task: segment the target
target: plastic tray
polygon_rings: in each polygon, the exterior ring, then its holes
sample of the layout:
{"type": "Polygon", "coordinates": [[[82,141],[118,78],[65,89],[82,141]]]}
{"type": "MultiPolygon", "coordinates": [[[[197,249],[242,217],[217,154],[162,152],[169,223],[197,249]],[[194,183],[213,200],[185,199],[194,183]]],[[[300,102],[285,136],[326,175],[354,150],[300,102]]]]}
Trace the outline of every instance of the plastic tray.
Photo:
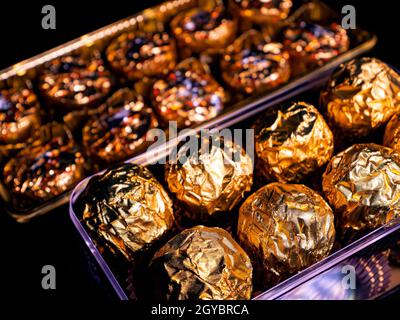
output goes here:
{"type": "MultiPolygon", "coordinates": [[[[351,48],[346,52],[333,59],[323,66],[304,75],[293,79],[286,84],[272,91],[246,99],[228,108],[218,117],[195,128],[196,131],[204,128],[227,127],[257,113],[271,105],[304,91],[323,82],[335,67],[346,61],[364,53],[373,48],[377,40],[375,35],[360,29],[352,30],[352,39],[351,48]]],[[[196,6],[202,0],[176,0],[166,2],[93,32],[32,58],[19,63],[0,72],[0,82],[4,82],[15,76],[28,76],[46,62],[85,46],[89,47],[99,42],[104,42],[119,33],[133,29],[140,29],[147,22],[158,18],[162,12],[162,17],[171,16],[182,10],[196,6]]],[[[67,203],[72,191],[68,191],[38,206],[22,212],[16,211],[1,197],[1,208],[20,222],[24,222],[48,212],[63,204],[67,203]]],[[[320,3],[324,16],[337,15],[324,5],[320,3]]],[[[134,158],[136,162],[143,162],[149,155],[144,153],[134,158]]]]}

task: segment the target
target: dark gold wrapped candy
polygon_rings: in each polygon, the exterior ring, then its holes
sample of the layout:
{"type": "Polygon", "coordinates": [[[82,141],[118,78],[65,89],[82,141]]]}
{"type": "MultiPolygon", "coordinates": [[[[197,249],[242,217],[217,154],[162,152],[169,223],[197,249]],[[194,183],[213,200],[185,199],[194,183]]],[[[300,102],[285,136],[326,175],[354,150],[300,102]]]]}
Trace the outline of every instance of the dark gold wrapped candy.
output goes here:
{"type": "Polygon", "coordinates": [[[255,131],[255,146],[258,158],[258,164],[257,166],[268,179],[283,182],[298,182],[325,164],[332,157],[334,145],[332,132],[321,115],[314,106],[302,102],[298,102],[288,106],[283,105],[268,110],[264,116],[259,118],[254,125],[255,131]]]}
{"type": "Polygon", "coordinates": [[[221,61],[222,77],[227,85],[236,91],[240,91],[247,94],[257,93],[272,89],[287,82],[290,76],[290,69],[289,56],[288,52],[284,50],[282,44],[272,42],[264,37],[261,33],[255,30],[249,30],[236,39],[233,44],[228,47],[221,61]]]}
{"type": "Polygon", "coordinates": [[[175,221],[172,209],[172,203],[167,193],[149,170],[143,167],[131,164],[125,164],[120,166],[109,169],[104,173],[91,178],[77,202],[82,213],[81,220],[90,230],[97,235],[96,239],[100,244],[109,248],[112,252],[121,254],[130,261],[135,262],[139,252],[143,254],[166,236],[173,226],[175,221]]]}
{"type": "Polygon", "coordinates": [[[171,192],[175,194],[186,215],[193,220],[202,221],[206,221],[218,214],[226,213],[232,210],[235,206],[244,196],[245,192],[250,191],[253,180],[253,162],[249,155],[246,154],[242,147],[230,140],[224,139],[219,136],[213,135],[210,137],[196,138],[198,151],[193,153],[188,156],[187,153],[192,149],[189,143],[183,145],[179,148],[176,159],[172,159],[166,166],[165,173],[167,183],[171,192]]]}
{"type": "Polygon", "coordinates": [[[400,203],[400,154],[393,150],[376,144],[357,144],[340,153],[332,158],[323,176],[323,189],[326,198],[334,209],[340,228],[344,230],[348,229],[353,230],[367,230],[373,228],[379,227],[398,215],[398,210],[400,203]]]}
{"type": "Polygon", "coordinates": [[[150,144],[147,140],[151,129],[157,127],[158,123],[151,108],[147,106],[142,96],[129,89],[125,88],[119,90],[105,102],[99,115],[89,120],[83,128],[83,143],[90,156],[102,163],[113,163],[127,159],[150,144]]]}
{"type": "Polygon", "coordinates": [[[321,103],[326,110],[327,122],[342,135],[361,137],[368,135],[374,130],[385,124],[400,108],[400,75],[388,65],[381,61],[375,58],[360,58],[362,59],[353,60],[340,66],[338,70],[333,74],[327,85],[326,89],[321,92],[321,103]]]}
{"type": "Polygon", "coordinates": [[[252,266],[249,258],[243,250],[232,238],[228,232],[222,229],[198,226],[193,228],[185,230],[166,243],[155,255],[150,264],[150,270],[153,283],[154,293],[153,299],[170,300],[227,300],[250,299],[252,290],[252,266]]]}
{"type": "Polygon", "coordinates": [[[262,284],[267,287],[272,286],[293,274],[315,263],[328,255],[333,245],[335,236],[334,217],[332,210],[321,196],[304,185],[296,185],[277,183],[272,183],[260,189],[249,197],[240,208],[237,232],[240,243],[253,260],[253,265],[256,270],[262,284]]]}
{"type": "Polygon", "coordinates": [[[400,151],[400,115],[398,114],[394,114],[388,123],[385,130],[384,135],[383,144],[386,146],[396,150],[396,151],[400,151]]]}

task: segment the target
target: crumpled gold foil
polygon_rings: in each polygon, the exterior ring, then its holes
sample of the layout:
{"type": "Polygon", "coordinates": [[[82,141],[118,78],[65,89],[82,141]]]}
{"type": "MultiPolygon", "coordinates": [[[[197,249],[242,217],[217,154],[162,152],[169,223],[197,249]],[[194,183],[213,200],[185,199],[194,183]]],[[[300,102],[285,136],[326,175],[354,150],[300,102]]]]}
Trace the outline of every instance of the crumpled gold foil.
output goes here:
{"type": "Polygon", "coordinates": [[[400,154],[389,148],[374,144],[356,144],[332,158],[323,176],[323,190],[327,199],[335,211],[339,226],[344,230],[349,229],[356,230],[360,230],[379,227],[398,215],[397,210],[400,204],[400,154]]]}
{"type": "Polygon", "coordinates": [[[384,146],[394,149],[397,151],[400,151],[400,115],[398,114],[394,114],[388,123],[385,129],[383,142],[384,146]]]}
{"type": "Polygon", "coordinates": [[[366,136],[374,130],[387,122],[393,114],[400,110],[400,75],[385,63],[375,58],[360,58],[341,65],[337,71],[333,74],[326,87],[321,93],[321,103],[326,110],[326,114],[328,122],[333,128],[346,135],[350,136],[354,135],[358,137],[366,136]]]}
{"type": "Polygon", "coordinates": [[[201,226],[185,230],[166,243],[155,255],[150,264],[150,268],[154,285],[154,295],[157,299],[168,300],[227,300],[250,299],[252,288],[252,266],[249,258],[245,252],[233,239],[227,231],[219,228],[210,228],[201,226]]]}
{"type": "Polygon", "coordinates": [[[258,275],[264,286],[272,286],[293,274],[311,265],[325,257],[330,253],[335,238],[334,217],[332,210],[322,197],[314,191],[303,185],[272,183],[263,187],[249,197],[240,208],[237,231],[240,243],[253,260],[253,266],[257,269],[258,275]]]}
{"type": "Polygon", "coordinates": [[[227,15],[223,6],[216,6],[214,9],[210,10],[199,8],[194,8],[183,12],[174,17],[171,23],[171,29],[176,39],[183,52],[185,58],[194,53],[199,53],[208,49],[220,49],[224,48],[233,41],[236,35],[237,27],[237,21],[227,15]]]}
{"type": "Polygon", "coordinates": [[[92,178],[77,201],[78,209],[82,212],[81,221],[113,252],[119,252],[130,261],[134,261],[138,254],[146,251],[159,241],[164,238],[174,225],[174,218],[171,201],[167,193],[149,170],[143,167],[131,164],[125,164],[107,170],[105,173],[92,178]]]}
{"type": "Polygon", "coordinates": [[[229,140],[213,135],[210,141],[208,137],[198,138],[198,152],[194,152],[187,157],[187,153],[190,149],[190,144],[184,144],[179,148],[176,159],[172,159],[166,166],[165,171],[165,175],[170,191],[175,194],[180,203],[184,209],[184,213],[191,219],[199,221],[207,221],[218,213],[231,211],[244,196],[245,192],[250,191],[253,181],[253,163],[251,158],[246,153],[241,146],[229,140]]]}
{"type": "Polygon", "coordinates": [[[222,77],[228,86],[237,91],[241,91],[248,94],[263,92],[274,88],[288,81],[290,76],[290,72],[289,53],[283,49],[283,44],[272,42],[257,31],[253,29],[244,33],[229,46],[223,56],[221,63],[222,77]]]}
{"type": "Polygon", "coordinates": [[[257,120],[253,127],[255,130],[255,147],[259,162],[258,166],[266,177],[271,180],[276,180],[282,182],[298,182],[325,164],[332,157],[334,146],[333,135],[330,129],[321,115],[314,106],[303,102],[298,102],[288,106],[282,105],[271,109],[264,115],[257,120]]]}

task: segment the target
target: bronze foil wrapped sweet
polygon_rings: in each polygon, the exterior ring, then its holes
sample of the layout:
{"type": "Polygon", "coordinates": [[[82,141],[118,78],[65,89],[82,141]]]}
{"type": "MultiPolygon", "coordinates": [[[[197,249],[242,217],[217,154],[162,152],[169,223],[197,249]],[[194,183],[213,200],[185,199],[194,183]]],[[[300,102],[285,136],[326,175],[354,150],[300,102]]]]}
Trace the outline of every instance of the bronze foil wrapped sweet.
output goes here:
{"type": "Polygon", "coordinates": [[[157,121],[151,108],[147,106],[142,96],[127,88],[119,90],[105,102],[101,113],[87,122],[83,129],[83,144],[89,155],[103,163],[113,163],[127,159],[144,148],[149,145],[148,139],[150,129],[157,127],[157,121]]]}
{"type": "Polygon", "coordinates": [[[206,221],[222,213],[226,213],[232,210],[243,197],[246,192],[250,191],[253,181],[253,163],[251,158],[246,153],[240,145],[216,135],[209,137],[198,138],[197,151],[189,154],[192,149],[190,143],[186,143],[179,148],[175,159],[167,163],[165,170],[165,177],[170,191],[175,194],[186,216],[196,221],[206,221]]]}
{"type": "Polygon", "coordinates": [[[175,70],[170,72],[166,77],[155,82],[151,92],[153,104],[159,114],[165,122],[170,121],[176,121],[179,127],[191,126],[214,118],[221,113],[228,98],[226,93],[222,86],[207,72],[199,61],[193,58],[190,58],[183,61],[176,66],[175,70]]]}
{"type": "Polygon", "coordinates": [[[244,33],[229,46],[222,58],[221,63],[222,77],[227,85],[236,91],[240,91],[249,94],[261,92],[272,89],[287,82],[290,76],[290,69],[289,56],[288,52],[284,50],[282,44],[272,42],[265,38],[261,33],[254,30],[250,30],[244,33]]]}
{"type": "Polygon", "coordinates": [[[153,281],[154,293],[154,298],[164,300],[227,300],[250,299],[252,288],[252,266],[249,258],[240,246],[235,242],[227,231],[219,228],[210,228],[201,226],[185,230],[166,243],[155,255],[150,264],[150,269],[153,281]]]}
{"type": "Polygon", "coordinates": [[[23,88],[16,88],[0,90],[0,144],[12,144],[24,141],[28,138],[40,127],[41,121],[41,108],[35,93],[28,86],[23,88]]]}
{"type": "Polygon", "coordinates": [[[400,204],[400,154],[393,150],[385,147],[374,144],[357,144],[340,153],[332,158],[323,176],[323,190],[326,198],[334,209],[337,219],[338,225],[343,230],[365,230],[378,227],[384,224],[396,216],[396,211],[400,204]]]}
{"type": "Polygon", "coordinates": [[[46,140],[36,140],[31,144],[19,152],[5,164],[2,174],[4,182],[11,194],[12,203],[16,209],[29,207],[30,205],[39,204],[64,192],[70,189],[85,176],[85,160],[80,150],[76,145],[70,132],[58,125],[48,125],[42,129],[48,131],[46,140]]]}
{"type": "Polygon", "coordinates": [[[114,70],[123,75],[130,80],[140,80],[144,77],[154,77],[163,75],[174,68],[177,60],[176,53],[176,47],[174,39],[167,32],[157,32],[151,33],[147,32],[131,32],[124,33],[114,40],[106,50],[107,59],[114,70]]]}
{"type": "Polygon", "coordinates": [[[269,0],[265,1],[261,0],[230,0],[229,5],[233,13],[240,18],[248,22],[259,24],[272,24],[277,23],[287,18],[293,5],[292,0],[269,0]]]}
{"type": "Polygon", "coordinates": [[[349,49],[349,39],[346,30],[342,28],[339,24],[333,23],[327,26],[322,26],[317,24],[301,21],[286,28],[283,32],[283,44],[290,54],[292,63],[292,71],[293,75],[298,75],[315,68],[321,66],[330,60],[349,49]]]}
{"type": "Polygon", "coordinates": [[[394,114],[388,123],[385,129],[383,142],[384,146],[394,149],[397,151],[400,151],[400,115],[398,114],[394,114]]]}
{"type": "Polygon", "coordinates": [[[361,58],[342,64],[332,76],[327,85],[326,89],[321,92],[321,103],[326,110],[327,121],[342,134],[359,137],[366,136],[374,130],[387,122],[393,114],[399,111],[400,105],[400,75],[386,64],[375,58],[361,58]]]}
{"type": "Polygon", "coordinates": [[[92,177],[77,202],[82,215],[80,220],[94,233],[99,244],[108,248],[111,252],[123,255],[128,261],[137,262],[138,254],[144,254],[165,237],[174,225],[174,218],[171,200],[161,184],[157,181],[149,170],[143,167],[132,164],[126,164],[108,169],[105,173],[92,177]]]}
{"type": "Polygon", "coordinates": [[[110,92],[113,82],[110,72],[105,67],[100,51],[94,50],[89,53],[76,53],[58,58],[45,64],[43,74],[40,78],[40,89],[46,100],[52,105],[66,109],[81,109],[85,107],[93,107],[98,106],[101,102],[110,92]]]}
{"type": "Polygon", "coordinates": [[[253,127],[255,130],[255,147],[258,158],[258,162],[257,166],[261,171],[264,176],[271,180],[276,180],[282,182],[299,182],[324,165],[332,157],[334,148],[333,135],[331,131],[321,115],[314,106],[303,102],[298,102],[291,105],[282,105],[268,110],[266,114],[258,119],[253,127]]]}
{"type": "Polygon", "coordinates": [[[183,57],[188,57],[195,53],[199,53],[208,49],[223,49],[234,40],[237,29],[237,21],[230,17],[226,12],[223,6],[217,6],[213,9],[194,8],[181,13],[174,17],[171,23],[171,29],[183,54],[183,57]]]}
{"type": "Polygon", "coordinates": [[[332,210],[321,196],[304,185],[297,185],[277,183],[273,183],[263,187],[249,197],[240,208],[237,231],[240,243],[253,260],[253,265],[257,272],[263,285],[269,287],[297,272],[315,263],[328,255],[333,245],[335,236],[334,217],[332,210]]]}

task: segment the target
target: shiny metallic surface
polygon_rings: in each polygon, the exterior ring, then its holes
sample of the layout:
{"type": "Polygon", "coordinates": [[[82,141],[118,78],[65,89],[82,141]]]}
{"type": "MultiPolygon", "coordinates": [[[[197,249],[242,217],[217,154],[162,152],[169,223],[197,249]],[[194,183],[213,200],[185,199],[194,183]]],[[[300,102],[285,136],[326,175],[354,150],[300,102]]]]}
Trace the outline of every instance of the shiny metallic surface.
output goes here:
{"type": "Polygon", "coordinates": [[[130,80],[142,80],[143,77],[154,77],[161,76],[174,69],[177,58],[175,40],[166,32],[130,32],[122,34],[114,40],[106,50],[107,59],[113,69],[130,80]]]}
{"type": "Polygon", "coordinates": [[[89,53],[82,53],[76,52],[56,59],[45,64],[43,68],[39,86],[42,93],[50,104],[61,106],[66,109],[80,109],[84,107],[92,107],[96,106],[109,94],[113,84],[113,79],[111,73],[105,68],[103,60],[101,56],[101,52],[96,49],[89,53]]]}
{"type": "Polygon", "coordinates": [[[273,42],[266,38],[259,32],[255,30],[250,30],[244,33],[229,46],[222,57],[221,64],[222,76],[227,86],[235,90],[250,94],[267,91],[287,82],[290,77],[290,69],[289,56],[288,52],[284,50],[282,44],[273,42]]]}
{"type": "Polygon", "coordinates": [[[150,268],[154,284],[154,297],[163,300],[227,300],[250,299],[252,290],[252,266],[249,258],[243,250],[233,239],[227,231],[219,228],[210,228],[201,226],[185,230],[166,243],[155,255],[150,264],[150,268]]]}
{"type": "Polygon", "coordinates": [[[256,271],[258,282],[260,286],[270,287],[326,257],[330,253],[335,239],[334,216],[330,207],[320,195],[303,185],[272,183],[263,187],[247,198],[240,208],[237,231],[240,243],[253,260],[253,264],[256,271]]]}
{"type": "Polygon", "coordinates": [[[165,168],[165,176],[170,191],[175,194],[181,205],[184,209],[184,214],[196,221],[206,221],[220,213],[227,214],[231,211],[251,188],[253,181],[253,162],[249,155],[246,154],[242,147],[229,140],[223,139],[222,137],[212,136],[211,141],[207,138],[202,139],[198,138],[198,151],[186,156],[190,148],[190,144],[185,144],[179,148],[176,159],[167,164],[165,168]]]}
{"type": "Polygon", "coordinates": [[[400,154],[393,150],[385,147],[374,144],[357,144],[340,153],[332,158],[323,176],[323,190],[326,198],[334,209],[337,218],[338,226],[342,229],[360,230],[379,227],[398,215],[398,208],[400,204],[400,154]]]}
{"type": "Polygon", "coordinates": [[[227,94],[221,85],[208,73],[200,62],[194,58],[190,58],[181,62],[176,66],[175,70],[170,72],[166,77],[155,82],[152,88],[152,98],[153,104],[157,111],[164,121],[176,121],[179,128],[201,123],[208,120],[212,119],[221,113],[228,98],[227,94]]]}
{"type": "Polygon", "coordinates": [[[147,106],[142,96],[127,88],[119,90],[104,103],[102,112],[87,122],[83,129],[83,144],[90,156],[104,163],[114,163],[128,158],[149,145],[147,139],[149,135],[149,130],[158,126],[158,123],[152,109],[147,106]]]}
{"type": "Polygon", "coordinates": [[[337,129],[339,133],[349,136],[363,137],[371,133],[376,129],[385,124],[394,114],[400,110],[400,75],[393,69],[383,62],[375,58],[360,58],[341,65],[331,77],[326,87],[321,94],[321,103],[326,110],[327,121],[331,124],[333,129],[337,129]]]}
{"type": "Polygon", "coordinates": [[[258,166],[267,179],[282,182],[299,182],[327,163],[333,154],[334,142],[332,133],[322,116],[314,106],[303,102],[299,102],[289,105],[282,105],[271,109],[265,114],[257,120],[253,127],[255,130],[255,147],[259,162],[258,166]]]}
{"type": "Polygon", "coordinates": [[[383,141],[384,146],[394,149],[397,151],[400,151],[400,115],[398,114],[394,114],[388,123],[385,129],[383,141]]]}
{"type": "Polygon", "coordinates": [[[107,170],[105,173],[92,178],[78,200],[78,206],[81,213],[80,220],[93,234],[96,240],[116,254],[121,254],[128,260],[134,263],[139,253],[144,253],[157,243],[163,239],[172,228],[175,220],[172,209],[172,202],[167,193],[149,170],[143,167],[131,164],[125,164],[107,170]]]}

